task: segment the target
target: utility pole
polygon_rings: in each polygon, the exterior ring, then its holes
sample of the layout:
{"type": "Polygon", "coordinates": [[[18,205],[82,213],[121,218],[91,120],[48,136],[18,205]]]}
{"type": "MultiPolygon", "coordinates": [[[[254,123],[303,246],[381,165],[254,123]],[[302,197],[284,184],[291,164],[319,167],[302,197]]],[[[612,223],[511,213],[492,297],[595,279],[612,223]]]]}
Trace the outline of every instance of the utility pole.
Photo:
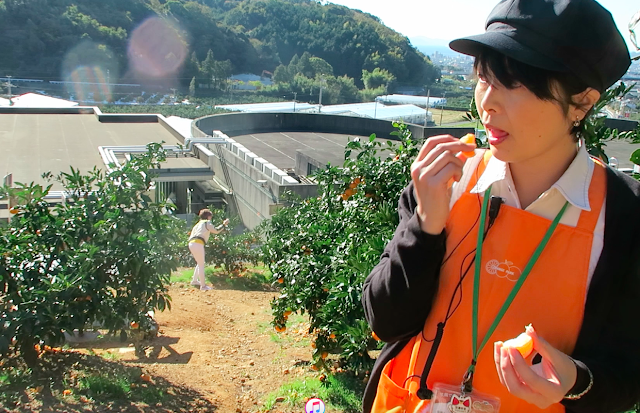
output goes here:
{"type": "Polygon", "coordinates": [[[13,77],[8,75],[6,76],[8,80],[7,83],[9,97],[9,101],[11,99],[12,95],[12,86],[11,79],[13,77]]]}
{"type": "Polygon", "coordinates": [[[322,100],[322,94],[323,88],[325,81],[324,77],[321,77],[320,87],[319,100],[319,113],[321,112],[322,100]]]}
{"type": "Polygon", "coordinates": [[[443,116],[444,107],[446,100],[445,101],[446,93],[447,92],[443,92],[443,99],[441,109],[440,126],[442,126],[442,122],[443,116]]]}
{"type": "Polygon", "coordinates": [[[295,114],[295,108],[297,96],[297,92],[294,92],[294,101],[293,110],[295,114]]]}
{"type": "Polygon", "coordinates": [[[426,107],[425,116],[424,127],[427,127],[428,119],[428,113],[430,94],[430,89],[428,89],[426,101],[426,107]]]}

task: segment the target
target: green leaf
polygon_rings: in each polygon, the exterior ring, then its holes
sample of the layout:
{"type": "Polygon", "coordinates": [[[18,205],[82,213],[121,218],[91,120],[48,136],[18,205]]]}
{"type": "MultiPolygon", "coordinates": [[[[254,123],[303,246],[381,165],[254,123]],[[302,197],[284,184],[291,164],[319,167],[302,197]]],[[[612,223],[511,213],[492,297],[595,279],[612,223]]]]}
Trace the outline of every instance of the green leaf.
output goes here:
{"type": "Polygon", "coordinates": [[[640,165],[640,149],[636,149],[632,154],[630,158],[630,161],[637,165],[640,165]]]}

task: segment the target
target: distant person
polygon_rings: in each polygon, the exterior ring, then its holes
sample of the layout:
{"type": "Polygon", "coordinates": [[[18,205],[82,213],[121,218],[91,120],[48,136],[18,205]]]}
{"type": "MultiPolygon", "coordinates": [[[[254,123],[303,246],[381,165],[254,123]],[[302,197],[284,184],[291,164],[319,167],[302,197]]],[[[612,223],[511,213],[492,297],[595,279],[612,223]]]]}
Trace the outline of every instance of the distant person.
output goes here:
{"type": "Polygon", "coordinates": [[[206,285],[205,276],[205,246],[211,233],[218,234],[224,231],[229,222],[229,219],[225,219],[220,226],[214,227],[210,220],[213,216],[212,212],[208,209],[202,209],[199,213],[200,220],[192,229],[189,236],[189,249],[197,264],[195,268],[191,283],[194,286],[199,286],[202,291],[211,290],[210,286],[206,285]]]}
{"type": "Polygon", "coordinates": [[[490,12],[485,33],[451,41],[450,48],[475,57],[475,103],[491,148],[466,155],[475,148],[447,134],[428,138],[411,167],[411,181],[398,202],[399,226],[364,285],[362,299],[368,321],[376,335],[387,343],[377,359],[364,396],[363,412],[451,413],[620,412],[632,410],[640,397],[640,183],[589,156],[582,136],[585,120],[602,94],[623,76],[630,65],[629,51],[609,12],[594,0],[503,0],[490,12]]]}

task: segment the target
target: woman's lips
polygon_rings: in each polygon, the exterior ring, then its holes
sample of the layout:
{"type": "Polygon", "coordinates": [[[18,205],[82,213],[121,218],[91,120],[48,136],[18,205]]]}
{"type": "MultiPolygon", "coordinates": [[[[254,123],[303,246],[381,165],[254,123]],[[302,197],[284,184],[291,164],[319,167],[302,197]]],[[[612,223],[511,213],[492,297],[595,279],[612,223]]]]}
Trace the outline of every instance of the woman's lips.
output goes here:
{"type": "Polygon", "coordinates": [[[506,139],[509,135],[509,133],[500,129],[493,127],[485,125],[485,129],[487,134],[488,140],[491,145],[496,145],[500,143],[506,139]]]}

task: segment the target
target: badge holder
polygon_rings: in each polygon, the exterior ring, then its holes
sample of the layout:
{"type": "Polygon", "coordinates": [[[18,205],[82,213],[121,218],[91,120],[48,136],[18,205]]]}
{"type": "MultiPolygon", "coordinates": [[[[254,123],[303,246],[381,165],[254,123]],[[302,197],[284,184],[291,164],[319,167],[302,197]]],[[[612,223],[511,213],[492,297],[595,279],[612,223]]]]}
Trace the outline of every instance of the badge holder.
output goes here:
{"type": "Polygon", "coordinates": [[[498,413],[500,408],[500,399],[494,396],[473,390],[471,393],[462,392],[459,386],[451,385],[440,383],[436,383],[433,388],[433,393],[430,405],[431,408],[430,413],[498,413]]]}

